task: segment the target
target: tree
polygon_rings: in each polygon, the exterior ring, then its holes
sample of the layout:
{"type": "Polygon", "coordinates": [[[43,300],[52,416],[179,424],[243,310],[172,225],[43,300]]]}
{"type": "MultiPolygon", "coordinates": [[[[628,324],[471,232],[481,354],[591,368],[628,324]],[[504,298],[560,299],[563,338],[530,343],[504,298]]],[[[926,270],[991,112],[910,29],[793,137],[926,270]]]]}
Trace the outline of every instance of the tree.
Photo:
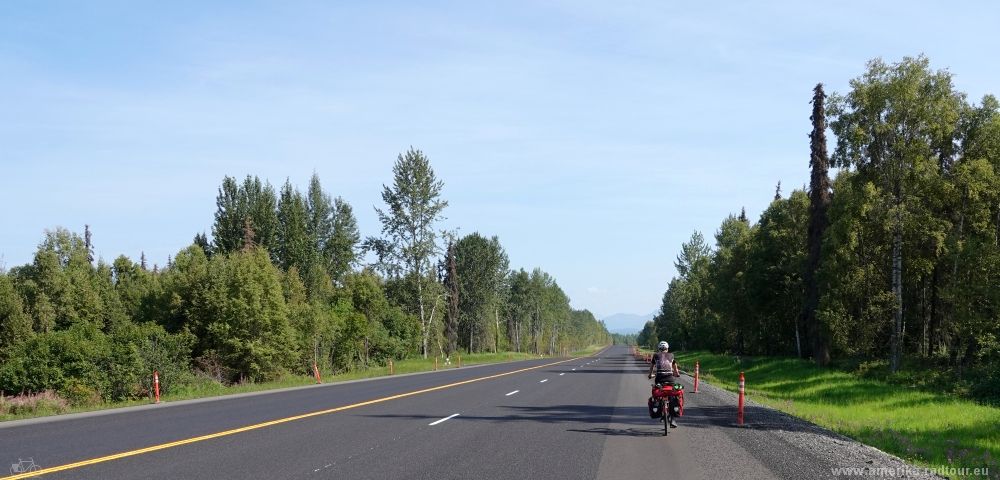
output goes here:
{"type": "Polygon", "coordinates": [[[333,251],[327,248],[332,239],[334,228],[334,205],[329,195],[323,191],[318,175],[313,173],[309,185],[306,197],[307,220],[307,232],[314,245],[314,249],[320,255],[325,269],[332,263],[332,258],[327,255],[333,251]]]}
{"type": "Polygon", "coordinates": [[[223,253],[229,252],[239,249],[242,245],[244,221],[246,217],[245,206],[241,203],[239,188],[234,178],[225,176],[219,189],[216,201],[217,208],[212,231],[215,247],[219,251],[223,253]]]}
{"type": "Polygon", "coordinates": [[[214,244],[214,250],[220,253],[229,253],[243,248],[246,243],[247,222],[251,226],[254,233],[252,237],[255,245],[270,249],[274,247],[277,224],[275,191],[270,184],[262,182],[258,177],[248,175],[240,186],[234,177],[225,176],[216,199],[217,208],[212,229],[214,244]]]}
{"type": "Polygon", "coordinates": [[[458,332],[460,320],[460,290],[457,269],[455,246],[454,243],[449,243],[445,261],[445,273],[443,282],[446,290],[446,296],[447,300],[445,328],[446,350],[446,355],[449,355],[457,350],[458,332]]]}
{"type": "Polygon", "coordinates": [[[747,293],[746,274],[749,267],[749,255],[750,240],[753,234],[744,210],[739,217],[729,216],[722,224],[716,235],[717,247],[712,258],[713,272],[712,282],[714,286],[712,297],[714,309],[720,317],[726,337],[722,339],[724,348],[731,349],[739,354],[743,354],[746,346],[747,322],[750,313],[747,293]]]}
{"type": "Polygon", "coordinates": [[[509,267],[509,260],[496,236],[488,239],[477,233],[473,233],[460,239],[455,245],[456,267],[460,293],[460,310],[463,321],[460,327],[468,342],[469,352],[474,351],[474,340],[479,339],[481,344],[488,340],[492,342],[495,352],[498,346],[499,326],[499,309],[505,277],[509,267]],[[495,330],[490,332],[488,326],[492,323],[495,330]],[[491,315],[494,321],[487,323],[491,315]]]}
{"type": "MultiPolygon", "coordinates": [[[[813,358],[821,365],[825,365],[830,361],[829,343],[826,333],[820,323],[816,313],[819,303],[819,287],[816,276],[820,267],[822,238],[828,224],[827,213],[830,202],[830,183],[828,175],[829,163],[826,145],[826,124],[824,103],[826,96],[823,90],[823,86],[820,82],[814,89],[812,119],[813,129],[810,135],[810,157],[811,175],[809,197],[810,197],[807,256],[803,279],[805,290],[805,298],[800,316],[801,322],[805,327],[809,337],[813,358]]],[[[796,343],[799,344],[797,322],[796,327],[796,343]]],[[[801,348],[798,355],[802,355],[801,348]]]]}
{"type": "Polygon", "coordinates": [[[294,266],[304,272],[316,258],[315,243],[310,235],[309,214],[306,202],[299,191],[293,188],[287,179],[281,190],[277,211],[278,226],[277,235],[276,256],[277,262],[284,271],[294,266]]]}
{"type": "Polygon", "coordinates": [[[809,207],[809,198],[803,190],[794,190],[788,198],[773,201],[761,216],[749,239],[749,256],[745,284],[749,310],[746,320],[746,332],[750,339],[748,354],[786,355],[801,352],[800,316],[803,303],[803,272],[806,261],[806,253],[809,207]]]}
{"type": "Polygon", "coordinates": [[[94,263],[94,249],[92,241],[92,233],[90,230],[89,225],[85,224],[84,237],[85,247],[87,251],[87,255],[88,263],[94,263]]]}
{"type": "MultiPolygon", "coordinates": [[[[192,243],[201,248],[205,252],[206,256],[211,257],[212,253],[212,246],[204,232],[195,235],[192,243]]],[[[145,270],[144,261],[143,257],[143,270],[145,270]]]]}
{"type": "Polygon", "coordinates": [[[442,212],[448,203],[440,198],[443,182],[437,179],[428,159],[422,152],[412,148],[403,154],[399,154],[393,169],[394,181],[392,186],[383,186],[382,198],[386,205],[387,210],[375,209],[382,224],[383,239],[370,239],[366,244],[379,255],[379,267],[389,275],[398,276],[403,273],[414,278],[417,283],[417,299],[422,339],[422,354],[427,357],[427,340],[429,336],[429,318],[425,311],[424,284],[432,259],[439,251],[435,227],[443,218],[442,212]]]}
{"type": "Polygon", "coordinates": [[[299,359],[293,332],[288,321],[280,274],[271,262],[265,250],[259,248],[215,257],[210,261],[207,290],[196,308],[203,309],[200,316],[205,321],[203,338],[208,350],[217,355],[234,373],[233,379],[243,379],[255,381],[273,378],[287,369],[295,367],[295,360],[299,359]]]}
{"type": "Polygon", "coordinates": [[[360,243],[360,236],[355,218],[350,204],[340,197],[336,197],[334,204],[332,235],[329,242],[325,243],[325,256],[328,260],[328,269],[331,277],[336,281],[341,282],[344,276],[351,271],[358,261],[358,254],[357,249],[360,243]]]}
{"type": "Polygon", "coordinates": [[[926,57],[917,57],[890,65],[878,60],[869,61],[866,73],[851,82],[851,92],[844,96],[835,96],[832,102],[835,120],[830,124],[838,139],[833,161],[835,166],[856,168],[862,181],[873,182],[884,199],[881,206],[887,211],[892,233],[891,286],[895,301],[890,347],[890,366],[893,373],[899,368],[903,346],[903,299],[904,230],[907,219],[918,206],[913,196],[915,191],[937,167],[947,168],[963,98],[953,90],[950,73],[946,71],[931,72],[926,57]]]}
{"type": "Polygon", "coordinates": [[[29,339],[33,334],[31,317],[24,312],[22,301],[9,276],[0,272],[0,360],[6,360],[9,356],[9,352],[19,344],[29,339]]]}
{"type": "Polygon", "coordinates": [[[531,299],[531,285],[530,274],[523,269],[510,272],[506,283],[509,290],[505,307],[507,320],[507,332],[509,340],[517,352],[520,352],[523,344],[523,332],[526,324],[530,326],[530,319],[534,310],[531,299]]]}

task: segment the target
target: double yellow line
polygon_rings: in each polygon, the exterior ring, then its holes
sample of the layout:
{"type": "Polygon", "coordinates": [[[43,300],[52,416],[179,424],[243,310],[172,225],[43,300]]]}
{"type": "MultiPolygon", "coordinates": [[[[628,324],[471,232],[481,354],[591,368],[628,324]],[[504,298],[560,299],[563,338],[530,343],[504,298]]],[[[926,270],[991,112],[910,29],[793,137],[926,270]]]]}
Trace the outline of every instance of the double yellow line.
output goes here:
{"type": "Polygon", "coordinates": [[[0,480],[15,480],[29,478],[78,468],[128,457],[140,455],[166,449],[259,429],[313,417],[422,394],[482,381],[525,372],[577,360],[580,357],[488,376],[480,377],[453,383],[409,392],[370,400],[362,402],[259,423],[238,428],[161,444],[100,457],[0,478],[0,480]]]}

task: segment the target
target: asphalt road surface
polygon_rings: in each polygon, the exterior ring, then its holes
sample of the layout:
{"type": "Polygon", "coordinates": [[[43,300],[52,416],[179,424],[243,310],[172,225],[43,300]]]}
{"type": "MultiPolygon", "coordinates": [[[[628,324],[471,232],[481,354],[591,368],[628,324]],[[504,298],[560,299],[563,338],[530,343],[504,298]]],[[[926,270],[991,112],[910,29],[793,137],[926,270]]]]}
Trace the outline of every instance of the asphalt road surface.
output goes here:
{"type": "Polygon", "coordinates": [[[602,479],[655,478],[702,479],[833,478],[833,468],[872,465],[899,461],[787,416],[752,405],[747,412],[748,427],[736,427],[735,399],[731,394],[703,385],[702,392],[694,395],[688,378],[685,415],[665,438],[661,423],[648,417],[645,404],[651,387],[643,372],[646,366],[635,361],[624,346],[616,346],[591,357],[572,359],[542,359],[312,387],[211,401],[181,402],[89,415],[0,423],[0,475],[20,459],[33,458],[46,479],[245,479],[268,478],[321,479],[602,479]]]}

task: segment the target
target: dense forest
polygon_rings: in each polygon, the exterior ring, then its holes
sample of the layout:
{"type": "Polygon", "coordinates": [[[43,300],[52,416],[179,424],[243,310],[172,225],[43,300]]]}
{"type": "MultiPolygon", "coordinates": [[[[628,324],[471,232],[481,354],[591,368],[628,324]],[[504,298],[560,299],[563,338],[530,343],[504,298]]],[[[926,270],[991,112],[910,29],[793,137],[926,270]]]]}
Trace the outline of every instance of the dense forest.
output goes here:
{"type": "Polygon", "coordinates": [[[873,59],[861,76],[851,81],[848,93],[826,96],[820,83],[812,98],[811,177],[808,188],[783,197],[780,182],[773,200],[754,224],[743,213],[725,218],[716,233],[714,248],[696,231],[682,247],[675,263],[677,274],[665,292],[659,314],[639,335],[639,343],[650,346],[658,339],[668,339],[675,349],[702,349],[744,355],[780,355],[810,358],[823,365],[835,360],[882,368],[891,375],[917,371],[913,378],[939,381],[986,401],[1000,399],[1000,103],[990,94],[973,104],[954,86],[949,71],[933,70],[924,56],[891,63],[873,59]],[[832,155],[827,154],[827,129],[836,137],[832,155]],[[831,181],[829,169],[837,169],[831,181]]]}
{"type": "Polygon", "coordinates": [[[47,231],[31,263],[0,272],[0,391],[10,394],[51,390],[75,403],[122,400],[149,395],[151,371],[159,370],[163,390],[205,377],[223,383],[270,380],[287,373],[308,375],[315,361],[325,371],[346,371],[413,356],[446,356],[456,352],[513,351],[560,355],[576,349],[611,343],[610,335],[589,311],[573,310],[555,279],[541,269],[513,271],[499,239],[474,233],[460,237],[440,229],[447,203],[442,197],[443,182],[437,179],[425,154],[412,148],[397,158],[391,183],[383,191],[384,206],[375,207],[383,227],[379,235],[362,238],[350,203],[325,191],[315,173],[304,193],[287,181],[278,189],[256,177],[222,179],[210,236],[200,233],[162,267],[121,255],[110,263],[94,258],[93,233],[86,227],[82,236],[62,228],[47,231]]]}

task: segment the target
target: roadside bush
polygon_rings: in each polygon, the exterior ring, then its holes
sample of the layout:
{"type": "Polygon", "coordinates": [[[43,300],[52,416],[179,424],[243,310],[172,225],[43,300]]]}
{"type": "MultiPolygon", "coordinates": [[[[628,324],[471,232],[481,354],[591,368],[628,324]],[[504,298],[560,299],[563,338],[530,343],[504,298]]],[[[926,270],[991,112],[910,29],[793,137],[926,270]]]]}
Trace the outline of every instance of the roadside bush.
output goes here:
{"type": "Polygon", "coordinates": [[[69,379],[61,390],[61,396],[70,404],[74,406],[81,406],[96,405],[102,403],[102,398],[99,392],[93,387],[85,384],[79,380],[75,379],[69,379]]]}
{"type": "Polygon", "coordinates": [[[161,326],[149,324],[124,324],[114,328],[110,334],[106,334],[90,323],[79,323],[66,330],[35,335],[15,348],[11,360],[0,366],[0,391],[12,393],[28,393],[49,390],[57,391],[75,405],[132,399],[148,395],[152,388],[152,371],[161,371],[161,392],[169,391],[173,383],[183,380],[188,369],[188,357],[192,340],[190,334],[168,334],[161,326]]]}
{"type": "Polygon", "coordinates": [[[15,348],[11,360],[0,366],[0,391],[21,393],[40,392],[47,390],[63,391],[71,378],[92,386],[99,391],[103,390],[107,380],[106,373],[101,370],[102,361],[107,355],[107,340],[104,334],[91,323],[79,323],[67,330],[40,334],[20,344],[15,348]]]}

